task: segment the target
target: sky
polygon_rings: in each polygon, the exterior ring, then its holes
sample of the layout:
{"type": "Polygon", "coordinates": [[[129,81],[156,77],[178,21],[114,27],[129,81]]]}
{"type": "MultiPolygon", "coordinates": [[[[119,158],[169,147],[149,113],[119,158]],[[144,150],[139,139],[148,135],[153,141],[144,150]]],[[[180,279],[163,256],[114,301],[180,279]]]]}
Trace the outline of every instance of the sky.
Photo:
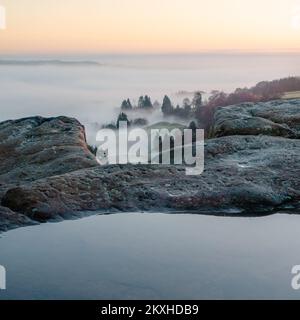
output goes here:
{"type": "Polygon", "coordinates": [[[192,53],[207,51],[229,51],[233,50],[244,51],[300,51],[300,0],[166,0],[0,0],[0,6],[5,7],[6,15],[6,29],[0,29],[0,54],[45,53],[192,53]]]}

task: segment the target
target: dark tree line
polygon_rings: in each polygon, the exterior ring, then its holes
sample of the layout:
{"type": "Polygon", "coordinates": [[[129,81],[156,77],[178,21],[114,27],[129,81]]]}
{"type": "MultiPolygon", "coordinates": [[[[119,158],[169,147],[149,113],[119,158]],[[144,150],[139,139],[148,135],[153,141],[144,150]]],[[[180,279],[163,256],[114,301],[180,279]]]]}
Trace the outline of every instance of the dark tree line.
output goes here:
{"type": "Polygon", "coordinates": [[[151,98],[147,95],[144,96],[140,96],[138,100],[138,104],[137,106],[133,106],[129,98],[128,99],[123,101],[121,105],[121,110],[125,110],[130,111],[134,109],[139,109],[150,110],[154,107],[151,100],[151,98]]]}
{"type": "MultiPolygon", "coordinates": [[[[213,118],[216,107],[224,107],[245,102],[263,102],[281,98],[285,92],[296,91],[300,91],[300,77],[289,77],[287,78],[271,81],[263,81],[250,88],[238,88],[233,92],[228,94],[224,92],[215,90],[211,92],[211,95],[207,101],[203,102],[201,92],[196,92],[192,100],[187,98],[183,100],[182,106],[178,105],[174,106],[170,98],[166,95],[161,106],[161,111],[165,117],[172,116],[184,119],[196,118],[197,122],[197,127],[206,129],[206,134],[210,129],[213,122],[213,118]]],[[[121,107],[122,111],[139,110],[153,110],[160,107],[159,102],[152,103],[150,97],[146,95],[139,98],[137,106],[133,106],[129,99],[123,101],[121,107]]],[[[136,125],[139,125],[140,120],[136,119],[136,125]]]]}
{"type": "Polygon", "coordinates": [[[151,99],[148,95],[140,96],[137,106],[133,106],[130,99],[124,100],[121,105],[121,111],[144,110],[153,110],[161,107],[161,110],[164,116],[173,116],[181,118],[189,118],[193,116],[198,108],[202,107],[202,96],[200,92],[196,92],[194,97],[192,101],[187,98],[183,100],[182,106],[178,105],[174,106],[171,100],[167,95],[164,98],[161,106],[156,100],[153,104],[151,99]]]}
{"type": "Polygon", "coordinates": [[[211,97],[209,98],[208,105],[209,107],[226,106],[246,102],[264,102],[273,100],[281,98],[285,92],[294,91],[300,91],[300,77],[289,77],[287,78],[271,81],[264,81],[260,82],[253,87],[249,88],[237,88],[233,93],[227,94],[223,92],[219,91],[213,91],[211,97]]]}
{"type": "Polygon", "coordinates": [[[146,96],[141,96],[139,99],[138,104],[138,108],[143,109],[152,109],[153,107],[153,103],[152,105],[151,98],[149,96],[145,95],[146,96]]]}
{"type": "Polygon", "coordinates": [[[148,122],[146,119],[142,118],[138,118],[131,120],[130,121],[126,113],[122,112],[118,115],[118,117],[115,123],[113,122],[112,122],[109,124],[103,125],[102,128],[115,130],[119,128],[120,126],[120,122],[126,122],[128,127],[133,126],[142,127],[140,126],[145,126],[149,123],[148,122]]]}
{"type": "Polygon", "coordinates": [[[195,115],[198,122],[207,132],[209,131],[213,122],[213,118],[216,107],[224,107],[236,104],[248,102],[265,102],[273,100],[279,99],[283,96],[285,92],[296,91],[300,91],[300,77],[289,77],[281,79],[270,81],[263,81],[250,88],[238,88],[232,93],[228,94],[224,92],[215,90],[216,91],[212,91],[211,95],[208,101],[203,108],[198,109],[195,115]]]}
{"type": "Polygon", "coordinates": [[[164,97],[162,107],[161,109],[164,116],[173,116],[181,118],[189,118],[194,116],[198,109],[202,108],[202,95],[200,92],[196,92],[192,101],[191,101],[187,98],[183,100],[183,102],[182,106],[176,105],[178,106],[174,107],[170,99],[167,95],[164,97]]]}
{"type": "Polygon", "coordinates": [[[126,99],[128,100],[124,100],[121,105],[121,109],[124,110],[132,110],[133,108],[133,107],[131,103],[130,99],[126,99]]]}

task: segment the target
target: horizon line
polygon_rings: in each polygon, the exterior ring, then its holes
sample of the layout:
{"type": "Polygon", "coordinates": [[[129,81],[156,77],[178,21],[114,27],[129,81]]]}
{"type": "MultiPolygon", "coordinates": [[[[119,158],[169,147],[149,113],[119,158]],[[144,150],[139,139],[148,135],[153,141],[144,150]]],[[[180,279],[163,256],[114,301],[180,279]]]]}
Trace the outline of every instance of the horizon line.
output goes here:
{"type": "Polygon", "coordinates": [[[183,55],[192,55],[215,54],[271,54],[300,54],[300,49],[289,49],[267,50],[251,50],[230,49],[226,50],[213,50],[191,51],[159,51],[155,52],[137,51],[123,51],[125,52],[117,51],[74,51],[70,52],[66,51],[43,51],[21,52],[4,52],[0,53],[0,57],[3,56],[28,56],[32,55],[43,56],[68,55],[72,56],[81,55],[99,55],[106,56],[104,55],[123,56],[129,55],[132,56],[165,56],[172,55],[176,56],[183,55]]]}

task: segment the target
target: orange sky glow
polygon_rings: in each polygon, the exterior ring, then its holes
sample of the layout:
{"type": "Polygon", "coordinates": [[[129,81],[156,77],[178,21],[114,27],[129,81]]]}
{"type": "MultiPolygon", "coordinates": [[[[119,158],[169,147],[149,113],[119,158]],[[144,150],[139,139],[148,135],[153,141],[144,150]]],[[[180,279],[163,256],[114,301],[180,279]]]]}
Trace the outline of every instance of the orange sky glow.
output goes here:
{"type": "Polygon", "coordinates": [[[0,53],[78,53],[82,52],[95,53],[147,53],[194,52],[226,50],[255,51],[300,51],[300,1],[289,0],[150,0],[17,0],[0,0],[0,4],[6,8],[6,30],[0,30],[0,53]]]}

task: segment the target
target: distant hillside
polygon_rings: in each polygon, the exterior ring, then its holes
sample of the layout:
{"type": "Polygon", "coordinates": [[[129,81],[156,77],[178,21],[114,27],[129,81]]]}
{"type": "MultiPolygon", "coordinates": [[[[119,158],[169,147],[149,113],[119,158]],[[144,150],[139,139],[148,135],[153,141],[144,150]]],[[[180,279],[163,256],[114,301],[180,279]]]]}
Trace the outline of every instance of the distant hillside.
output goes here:
{"type": "Polygon", "coordinates": [[[265,102],[282,98],[286,92],[300,91],[300,77],[289,77],[281,79],[270,81],[264,81],[260,82],[253,87],[249,88],[237,88],[233,93],[227,94],[223,92],[218,91],[214,92],[210,98],[208,104],[209,107],[226,106],[232,105],[245,102],[265,102]]]}
{"type": "Polygon", "coordinates": [[[88,65],[97,66],[102,65],[97,62],[93,61],[77,61],[57,60],[0,60],[0,65],[24,66],[37,66],[50,65],[73,66],[88,65]]]}

